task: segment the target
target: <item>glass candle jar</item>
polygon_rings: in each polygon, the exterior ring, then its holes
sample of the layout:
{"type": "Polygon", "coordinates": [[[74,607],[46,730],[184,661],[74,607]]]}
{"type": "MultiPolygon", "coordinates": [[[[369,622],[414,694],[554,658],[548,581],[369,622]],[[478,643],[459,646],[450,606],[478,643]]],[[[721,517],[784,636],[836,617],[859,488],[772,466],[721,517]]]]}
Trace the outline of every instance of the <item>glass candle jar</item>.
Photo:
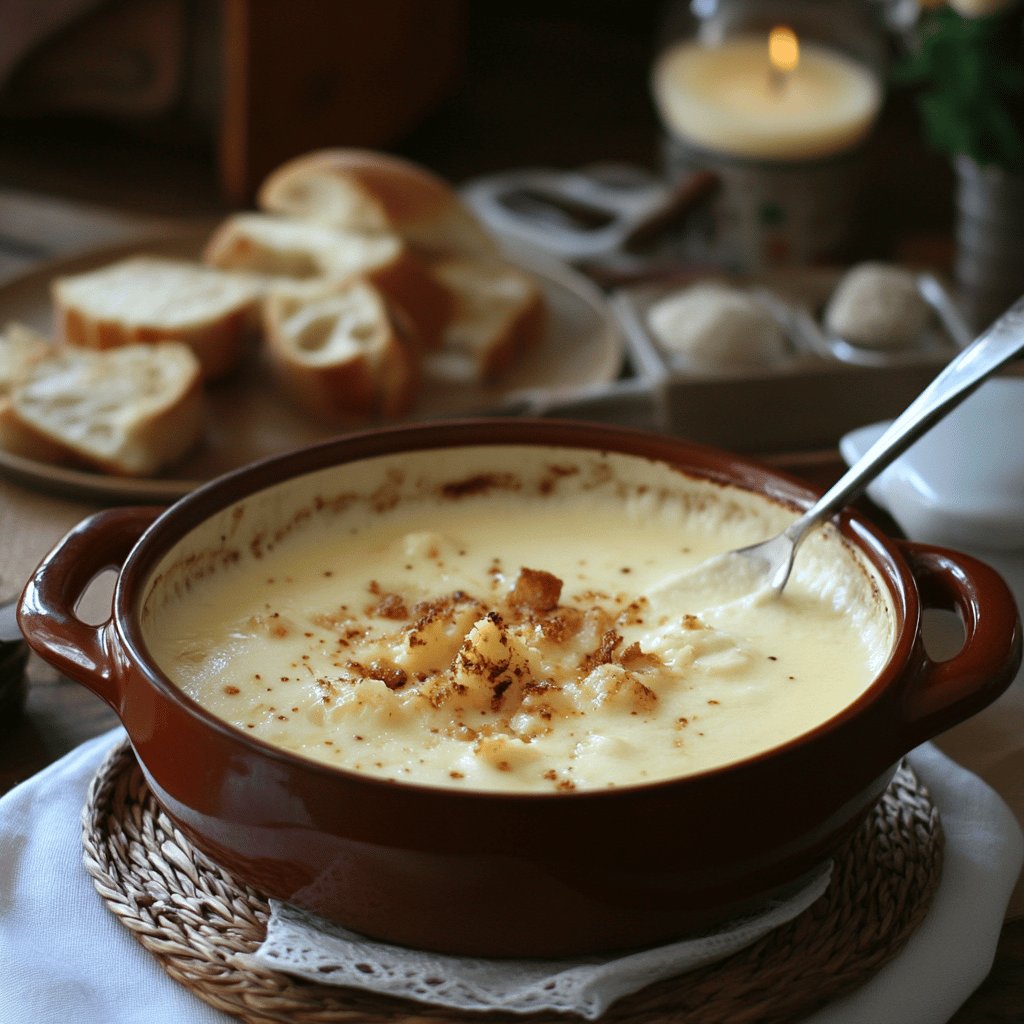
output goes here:
{"type": "Polygon", "coordinates": [[[694,0],[671,10],[650,79],[653,95],[664,129],[665,169],[672,180],[697,170],[713,170],[722,184],[706,224],[689,242],[687,256],[703,258],[737,271],[755,271],[771,265],[818,263],[838,257],[847,238],[857,205],[863,148],[883,104],[884,32],[869,3],[855,0],[694,0]]]}

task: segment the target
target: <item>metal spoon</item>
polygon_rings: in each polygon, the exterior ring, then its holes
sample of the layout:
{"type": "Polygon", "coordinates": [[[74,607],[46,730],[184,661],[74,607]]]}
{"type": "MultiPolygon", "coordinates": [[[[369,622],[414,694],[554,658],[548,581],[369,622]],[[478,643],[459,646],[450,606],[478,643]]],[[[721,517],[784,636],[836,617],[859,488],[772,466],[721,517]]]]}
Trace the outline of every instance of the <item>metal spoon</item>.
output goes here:
{"type": "Polygon", "coordinates": [[[758,591],[781,592],[790,576],[797,548],[812,529],[858,495],[876,476],[974,390],[988,377],[1024,350],[1024,298],[1021,298],[972,343],[960,351],[878,439],[818,501],[783,532],[762,542],[713,557],[694,569],[658,586],[658,591],[675,590],[682,586],[691,591],[701,582],[730,580],[729,590],[737,596],[758,591]]]}

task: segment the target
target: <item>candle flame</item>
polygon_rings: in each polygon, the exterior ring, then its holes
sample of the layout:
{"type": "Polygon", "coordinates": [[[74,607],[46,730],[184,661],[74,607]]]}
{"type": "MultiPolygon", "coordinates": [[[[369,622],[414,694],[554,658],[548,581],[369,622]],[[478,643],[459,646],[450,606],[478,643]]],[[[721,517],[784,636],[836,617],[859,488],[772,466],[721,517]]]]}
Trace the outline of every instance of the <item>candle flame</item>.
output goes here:
{"type": "Polygon", "coordinates": [[[776,26],[770,31],[769,40],[769,58],[773,70],[784,76],[791,74],[796,68],[799,62],[799,45],[797,37],[793,30],[785,26],[776,26]]]}

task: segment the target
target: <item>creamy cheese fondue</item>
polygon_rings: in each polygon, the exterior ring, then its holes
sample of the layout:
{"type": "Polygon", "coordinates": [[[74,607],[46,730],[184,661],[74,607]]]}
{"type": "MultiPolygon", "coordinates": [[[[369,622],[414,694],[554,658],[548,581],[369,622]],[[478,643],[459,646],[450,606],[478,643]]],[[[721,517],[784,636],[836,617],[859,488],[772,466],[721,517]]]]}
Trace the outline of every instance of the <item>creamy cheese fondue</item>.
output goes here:
{"type": "Polygon", "coordinates": [[[568,791],[619,786],[684,775],[742,759],[806,732],[854,701],[883,667],[892,645],[892,614],[870,570],[830,526],[808,540],[783,596],[675,593],[657,587],[666,577],[721,550],[765,537],[793,519],[791,511],[737,489],[703,482],[645,463],[638,474],[622,457],[575,453],[532,473],[475,471],[424,478],[425,458],[411,460],[417,471],[387,470],[376,486],[329,492],[326,480],[296,498],[282,528],[266,527],[287,503],[278,495],[257,508],[237,506],[195,550],[172,553],[147,597],[143,617],[146,642],[164,672],[197,702],[247,734],[329,764],[394,780],[449,787],[521,791],[568,791]]]}

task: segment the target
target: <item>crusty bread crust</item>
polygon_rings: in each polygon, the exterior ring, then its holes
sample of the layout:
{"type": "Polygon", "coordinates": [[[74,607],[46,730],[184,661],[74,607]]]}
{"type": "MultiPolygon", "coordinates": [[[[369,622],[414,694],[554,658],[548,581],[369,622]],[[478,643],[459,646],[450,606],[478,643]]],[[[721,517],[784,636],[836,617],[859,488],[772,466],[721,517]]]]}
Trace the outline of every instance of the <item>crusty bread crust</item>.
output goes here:
{"type": "Polygon", "coordinates": [[[419,382],[419,351],[415,339],[404,330],[402,316],[391,309],[381,291],[368,279],[358,277],[335,283],[320,299],[300,298],[284,292],[271,293],[264,306],[264,324],[268,358],[279,384],[295,403],[318,418],[330,422],[355,425],[404,416],[416,401],[419,382]],[[335,355],[318,351],[314,354],[305,353],[293,316],[332,318],[332,297],[356,292],[374,326],[373,335],[335,355]]]}
{"type": "Polygon", "coordinates": [[[414,329],[419,343],[425,350],[436,351],[442,347],[444,329],[451,319],[454,311],[454,296],[415,254],[406,249],[401,260],[382,267],[366,275],[388,298],[401,309],[414,329]]]}
{"type": "Polygon", "coordinates": [[[396,231],[412,244],[434,254],[495,255],[497,244],[448,183],[419,165],[388,154],[360,149],[325,149],[298,156],[280,166],[267,177],[258,191],[257,205],[265,211],[310,219],[358,231],[396,231]]]}
{"type": "Polygon", "coordinates": [[[197,263],[141,255],[80,274],[57,278],[51,285],[56,339],[66,344],[101,350],[134,344],[176,340],[186,343],[198,358],[204,379],[217,379],[227,374],[238,364],[244,349],[247,333],[264,286],[256,280],[222,273],[197,263]],[[176,295],[176,316],[167,317],[168,294],[176,295]],[[193,288],[202,287],[201,299],[192,299],[193,288]],[[195,315],[189,315],[189,302],[195,302],[195,315]]]}

